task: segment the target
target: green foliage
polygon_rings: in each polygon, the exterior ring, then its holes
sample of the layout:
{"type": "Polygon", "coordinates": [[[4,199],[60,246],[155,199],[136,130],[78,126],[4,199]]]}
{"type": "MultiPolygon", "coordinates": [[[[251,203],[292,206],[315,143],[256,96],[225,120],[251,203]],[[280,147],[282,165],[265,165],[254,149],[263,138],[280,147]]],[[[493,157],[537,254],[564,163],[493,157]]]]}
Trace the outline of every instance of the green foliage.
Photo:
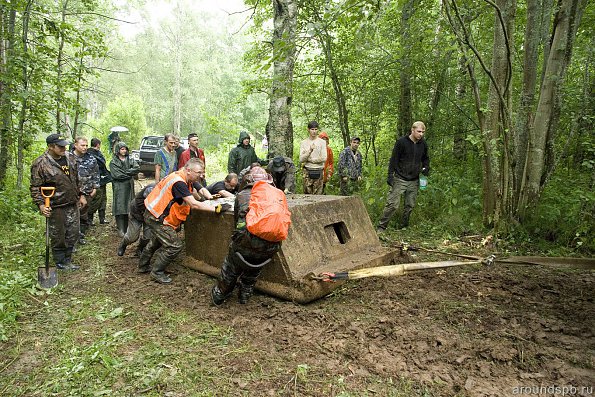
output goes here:
{"type": "Polygon", "coordinates": [[[21,310],[27,307],[27,295],[40,293],[35,288],[37,283],[36,276],[36,268],[43,265],[44,229],[43,217],[36,212],[32,204],[27,191],[8,187],[0,192],[0,245],[0,304],[0,341],[7,341],[15,330],[17,319],[21,310]]]}
{"type": "Polygon", "coordinates": [[[96,120],[90,120],[89,124],[93,129],[84,131],[90,137],[97,137],[97,133],[101,133],[100,138],[102,142],[107,143],[107,137],[110,132],[110,128],[116,126],[123,126],[128,128],[129,132],[119,134],[123,141],[130,145],[131,150],[139,147],[142,137],[150,133],[146,123],[146,118],[144,104],[140,97],[132,95],[123,95],[108,104],[106,111],[96,120]]]}
{"type": "Polygon", "coordinates": [[[549,252],[553,255],[591,255],[595,250],[595,225],[593,221],[595,214],[595,195],[591,186],[590,173],[573,171],[560,170],[552,179],[543,193],[542,199],[534,212],[523,226],[519,226],[509,238],[509,241],[522,245],[534,245],[527,248],[542,252],[549,252]]]}

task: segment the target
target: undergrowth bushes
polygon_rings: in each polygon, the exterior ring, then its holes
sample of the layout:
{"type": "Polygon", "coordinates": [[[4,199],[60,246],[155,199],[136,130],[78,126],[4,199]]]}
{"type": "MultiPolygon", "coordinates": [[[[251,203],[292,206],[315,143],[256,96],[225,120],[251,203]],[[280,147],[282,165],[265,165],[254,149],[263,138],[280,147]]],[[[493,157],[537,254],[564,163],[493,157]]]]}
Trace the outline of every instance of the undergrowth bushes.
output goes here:
{"type": "Polygon", "coordinates": [[[18,190],[10,187],[0,192],[0,341],[6,341],[14,330],[19,313],[26,305],[26,295],[44,293],[36,289],[36,268],[44,264],[45,243],[44,236],[44,218],[36,212],[26,189],[18,190]]]}

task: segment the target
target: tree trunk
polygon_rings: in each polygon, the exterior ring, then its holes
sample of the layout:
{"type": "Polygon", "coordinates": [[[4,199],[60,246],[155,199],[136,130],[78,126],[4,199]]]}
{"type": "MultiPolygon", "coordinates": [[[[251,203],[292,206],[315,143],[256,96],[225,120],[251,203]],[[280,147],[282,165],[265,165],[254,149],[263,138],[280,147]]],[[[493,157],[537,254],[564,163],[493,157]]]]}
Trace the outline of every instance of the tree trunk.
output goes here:
{"type": "Polygon", "coordinates": [[[338,116],[338,121],[343,140],[344,146],[348,146],[350,141],[350,135],[348,119],[348,113],[345,96],[343,92],[341,83],[333,62],[332,49],[332,39],[328,31],[325,31],[320,34],[319,39],[325,55],[326,65],[329,71],[333,88],[335,95],[335,101],[337,106],[338,116]]]}
{"type": "Polygon", "coordinates": [[[566,69],[570,61],[572,46],[574,41],[576,29],[579,23],[586,4],[586,0],[560,0],[553,27],[553,35],[550,52],[544,66],[545,71],[535,114],[535,121],[533,126],[529,131],[529,144],[526,163],[527,165],[526,178],[520,182],[526,186],[520,193],[518,205],[518,213],[521,220],[525,219],[529,213],[538,204],[541,193],[547,178],[546,152],[548,143],[554,139],[554,128],[557,124],[559,119],[559,106],[558,102],[560,85],[563,81],[566,69]]]}
{"type": "Polygon", "coordinates": [[[295,47],[297,16],[297,8],[294,0],[273,0],[274,16],[273,49],[274,66],[269,111],[269,117],[266,131],[269,147],[269,158],[279,155],[293,157],[293,127],[291,117],[292,91],[293,75],[295,60],[295,47]]]}
{"type": "Polygon", "coordinates": [[[508,204],[509,200],[509,149],[508,139],[511,116],[509,112],[511,108],[510,92],[512,77],[511,60],[511,51],[509,39],[513,37],[513,31],[516,1],[497,0],[495,5],[494,36],[491,71],[491,81],[488,99],[487,131],[484,135],[484,144],[485,150],[484,165],[488,177],[484,179],[483,191],[484,201],[484,222],[489,225],[495,225],[497,230],[502,216],[509,216],[508,204]]]}
{"type": "Polygon", "coordinates": [[[178,36],[179,32],[174,33],[174,73],[173,96],[173,132],[176,136],[180,136],[181,132],[182,104],[182,66],[180,37],[178,36]]]}
{"type": "Polygon", "coordinates": [[[397,132],[397,138],[401,136],[407,135],[410,131],[413,122],[412,111],[411,86],[411,55],[412,41],[410,29],[410,20],[413,14],[415,7],[415,0],[409,0],[404,4],[401,16],[401,41],[402,45],[401,58],[401,68],[399,82],[400,91],[399,104],[399,112],[397,132]]]}
{"type": "Polygon", "coordinates": [[[21,99],[21,107],[19,117],[17,135],[17,189],[21,189],[24,178],[24,152],[28,151],[32,138],[29,134],[26,137],[24,129],[29,104],[28,99],[29,83],[28,38],[30,14],[33,0],[28,0],[23,16],[22,29],[22,49],[23,53],[22,70],[22,78],[21,89],[24,94],[21,99]]]}
{"type": "Polygon", "coordinates": [[[76,137],[78,134],[78,128],[80,115],[80,111],[82,107],[80,105],[80,101],[82,85],[83,67],[84,53],[85,47],[83,43],[80,53],[80,56],[78,61],[77,80],[77,86],[75,94],[75,112],[73,126],[73,137],[76,137]]]}
{"type": "MultiPolygon", "coordinates": [[[[456,160],[464,160],[466,156],[465,125],[461,117],[457,117],[455,120],[453,140],[453,155],[456,160]]],[[[466,81],[465,76],[467,72],[466,69],[466,58],[462,54],[459,58],[459,62],[458,77],[455,92],[457,105],[461,107],[465,100],[466,92],[466,81]]]]}
{"type": "Polygon", "coordinates": [[[1,8],[0,11],[0,94],[0,115],[1,119],[0,132],[0,190],[4,187],[7,169],[10,162],[10,147],[13,141],[12,130],[12,105],[11,101],[13,93],[13,89],[11,80],[14,57],[14,36],[16,17],[16,9],[1,8]]]}
{"type": "Polygon", "coordinates": [[[528,132],[533,122],[534,116],[533,112],[537,79],[540,41],[542,37],[540,30],[541,20],[540,0],[527,0],[527,20],[525,29],[524,46],[523,71],[523,83],[519,109],[514,137],[514,157],[513,168],[514,182],[513,180],[514,189],[513,198],[515,203],[517,202],[521,191],[525,188],[523,183],[526,170],[527,149],[529,141],[528,132]]]}
{"type": "MultiPolygon", "coordinates": [[[[61,118],[61,112],[63,104],[62,79],[64,59],[63,60],[64,54],[65,37],[64,32],[60,31],[59,40],[59,44],[57,56],[57,67],[56,90],[56,95],[55,99],[56,103],[56,133],[59,134],[61,133],[63,128],[61,118]]],[[[62,8],[62,24],[65,24],[66,20],[66,13],[69,0],[64,0],[62,8]]]]}

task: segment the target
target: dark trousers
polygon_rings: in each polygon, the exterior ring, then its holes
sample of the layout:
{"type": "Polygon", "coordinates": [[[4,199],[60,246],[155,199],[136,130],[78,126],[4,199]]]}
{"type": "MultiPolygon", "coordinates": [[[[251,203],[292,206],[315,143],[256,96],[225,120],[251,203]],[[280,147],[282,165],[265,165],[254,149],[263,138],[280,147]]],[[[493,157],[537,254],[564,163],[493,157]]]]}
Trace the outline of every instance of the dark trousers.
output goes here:
{"type": "Polygon", "coordinates": [[[105,217],[107,201],[106,184],[96,189],[96,194],[93,198],[89,204],[89,208],[88,212],[89,220],[92,221],[95,214],[97,211],[99,214],[99,222],[105,221],[105,217]]]}
{"type": "Polygon", "coordinates": [[[92,201],[93,198],[91,196],[85,195],[86,201],[87,199],[87,204],[79,209],[80,219],[80,233],[83,237],[84,236],[88,229],[90,225],[89,210],[89,205],[92,201]]]}

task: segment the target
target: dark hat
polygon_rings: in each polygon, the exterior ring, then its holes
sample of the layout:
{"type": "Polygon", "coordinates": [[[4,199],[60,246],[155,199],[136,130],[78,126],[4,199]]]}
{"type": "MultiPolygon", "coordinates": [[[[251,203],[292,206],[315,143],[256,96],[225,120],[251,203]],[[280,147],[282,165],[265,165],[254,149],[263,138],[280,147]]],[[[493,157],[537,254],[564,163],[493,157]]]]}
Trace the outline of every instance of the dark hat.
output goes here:
{"type": "Polygon", "coordinates": [[[61,146],[67,146],[71,143],[63,136],[58,134],[51,134],[46,138],[46,142],[48,145],[51,144],[55,144],[61,146]]]}
{"type": "Polygon", "coordinates": [[[272,171],[275,172],[281,172],[285,171],[285,160],[283,156],[276,156],[273,160],[272,167],[272,171]]]}
{"type": "Polygon", "coordinates": [[[361,142],[360,138],[357,136],[355,136],[351,138],[351,141],[356,141],[361,142]]]}
{"type": "Polygon", "coordinates": [[[187,138],[190,139],[196,137],[197,137],[199,136],[195,133],[190,133],[187,138]]]}

